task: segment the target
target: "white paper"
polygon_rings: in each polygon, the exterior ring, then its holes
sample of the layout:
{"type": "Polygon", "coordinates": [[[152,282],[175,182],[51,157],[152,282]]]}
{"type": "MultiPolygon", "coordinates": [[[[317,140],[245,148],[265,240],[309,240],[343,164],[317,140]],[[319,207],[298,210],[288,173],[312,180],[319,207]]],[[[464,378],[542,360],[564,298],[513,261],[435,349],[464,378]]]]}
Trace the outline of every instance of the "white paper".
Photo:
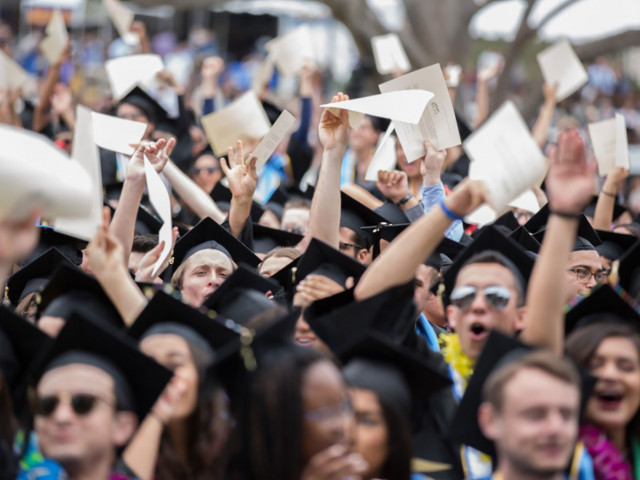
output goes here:
{"type": "Polygon", "coordinates": [[[274,124],[249,157],[257,156],[256,170],[259,171],[269,159],[280,143],[286,136],[295,122],[295,118],[291,113],[284,109],[274,124]]]}
{"type": "Polygon", "coordinates": [[[562,101],[575,92],[588,82],[588,75],[581,62],[568,40],[561,40],[536,55],[546,84],[552,86],[557,83],[558,85],[556,96],[558,102],[562,101]]]}
{"type": "Polygon", "coordinates": [[[103,203],[102,182],[100,160],[98,149],[94,141],[91,110],[79,104],[76,110],[76,127],[74,132],[72,160],[83,166],[89,175],[92,186],[92,194],[89,200],[90,208],[88,215],[83,218],[76,218],[58,217],[55,221],[56,230],[74,237],[89,241],[93,238],[102,221],[102,209],[103,203]]]}
{"type": "Polygon", "coordinates": [[[257,70],[253,78],[252,83],[252,89],[256,92],[262,92],[273,76],[274,70],[273,60],[268,57],[260,66],[257,70]]]}
{"type": "Polygon", "coordinates": [[[216,155],[221,156],[226,154],[228,146],[234,147],[238,139],[248,138],[259,139],[267,134],[271,126],[267,116],[255,92],[248,91],[233,102],[222,109],[202,117],[201,122],[210,143],[216,155]]]}
{"type": "Polygon", "coordinates": [[[44,215],[50,217],[62,216],[75,217],[87,217],[91,208],[91,199],[93,194],[92,181],[88,173],[79,163],[71,161],[68,155],[45,137],[36,133],[6,125],[0,125],[0,205],[0,219],[24,219],[36,208],[40,207],[44,209],[44,215]]]}
{"type": "Polygon", "coordinates": [[[12,90],[22,88],[28,80],[28,74],[20,65],[0,49],[0,88],[7,88],[12,90]]]}
{"type": "Polygon", "coordinates": [[[105,8],[115,27],[120,37],[124,38],[127,37],[130,32],[130,28],[134,18],[134,13],[118,0],[103,0],[105,8]]]}
{"type": "Polygon", "coordinates": [[[481,228],[495,221],[498,217],[498,216],[493,208],[486,204],[483,204],[471,213],[464,218],[465,223],[476,225],[481,228]]]}
{"type": "Polygon", "coordinates": [[[434,64],[379,85],[381,92],[401,91],[405,90],[433,92],[434,98],[417,125],[408,125],[398,122],[394,122],[398,137],[408,162],[413,162],[425,155],[424,140],[429,139],[436,149],[440,150],[460,145],[461,141],[458,129],[454,110],[443,73],[439,64],[434,64]]]}
{"type": "Polygon", "coordinates": [[[547,168],[543,155],[513,103],[509,101],[503,104],[491,118],[465,140],[463,147],[471,160],[469,171],[469,178],[484,180],[490,193],[492,208],[498,212],[502,211],[511,201],[536,184],[547,168]]]}
{"type": "Polygon", "coordinates": [[[382,170],[392,170],[396,167],[397,159],[395,149],[395,137],[391,137],[391,134],[394,130],[393,123],[390,123],[388,128],[384,135],[379,141],[378,146],[365,175],[365,181],[378,182],[378,172],[382,170]]]}
{"type": "Polygon", "coordinates": [[[509,207],[516,208],[535,214],[540,210],[540,206],[538,202],[537,198],[533,191],[530,189],[524,192],[517,197],[508,204],[509,207]]]}
{"type": "Polygon", "coordinates": [[[101,148],[131,156],[135,151],[135,147],[130,146],[139,144],[143,137],[147,127],[146,123],[133,121],[103,114],[92,112],[93,133],[95,142],[101,148]]]}
{"type": "Polygon", "coordinates": [[[155,76],[165,68],[162,59],[159,55],[151,54],[142,54],[138,55],[131,55],[108,60],[104,63],[111,88],[114,101],[118,102],[136,86],[142,86],[145,90],[157,88],[158,82],[155,76]]]}
{"type": "Polygon", "coordinates": [[[45,30],[46,35],[44,39],[40,44],[40,48],[43,54],[50,64],[57,62],[62,54],[68,42],[68,35],[63,15],[59,9],[55,9],[52,14],[51,18],[45,30]]]}
{"type": "Polygon", "coordinates": [[[317,58],[311,35],[311,31],[308,25],[303,25],[295,29],[266,43],[265,48],[280,72],[284,76],[292,76],[297,75],[306,64],[315,63],[317,58]]]}
{"type": "Polygon", "coordinates": [[[410,62],[399,38],[397,34],[390,33],[385,35],[377,36],[371,38],[371,42],[377,70],[382,75],[408,72],[411,68],[410,62]]]}
{"type": "Polygon", "coordinates": [[[170,254],[173,248],[171,207],[169,194],[161,178],[145,155],[144,164],[149,201],[160,218],[163,222],[158,235],[159,242],[165,241],[163,249],[156,263],[153,268],[152,276],[155,277],[162,264],[170,254]]]}
{"type": "Polygon", "coordinates": [[[458,88],[462,71],[462,67],[457,64],[455,65],[450,65],[445,68],[448,78],[446,81],[449,88],[458,88]]]}
{"type": "Polygon", "coordinates": [[[600,176],[605,176],[616,167],[630,168],[630,161],[626,128],[626,122],[624,116],[620,114],[616,114],[614,118],[609,119],[589,124],[588,128],[591,141],[598,165],[600,176]]]}

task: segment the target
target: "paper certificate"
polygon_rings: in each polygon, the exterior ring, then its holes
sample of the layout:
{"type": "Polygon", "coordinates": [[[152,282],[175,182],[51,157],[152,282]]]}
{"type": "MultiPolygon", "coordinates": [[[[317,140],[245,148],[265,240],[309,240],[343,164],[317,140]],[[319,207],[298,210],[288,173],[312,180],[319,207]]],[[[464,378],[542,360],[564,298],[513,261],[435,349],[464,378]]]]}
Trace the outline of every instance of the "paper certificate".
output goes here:
{"type": "Polygon", "coordinates": [[[397,34],[391,32],[390,34],[372,37],[371,42],[377,70],[382,75],[397,73],[405,73],[412,69],[406,53],[397,34]]]}
{"type": "Polygon", "coordinates": [[[311,30],[308,25],[303,25],[295,29],[266,43],[265,48],[278,69],[285,76],[292,76],[297,75],[306,64],[316,62],[317,55],[312,41],[311,30]]]}
{"type": "Polygon", "coordinates": [[[112,116],[101,114],[96,112],[92,112],[93,134],[96,144],[100,147],[107,150],[113,151],[127,155],[132,155],[135,150],[131,145],[139,144],[143,137],[147,128],[147,124],[142,122],[137,122],[112,116]]]}
{"type": "Polygon", "coordinates": [[[169,194],[161,178],[145,155],[144,164],[149,200],[154,209],[159,216],[163,223],[158,234],[158,238],[159,242],[165,242],[162,252],[153,268],[152,276],[156,276],[160,267],[170,254],[173,248],[171,208],[169,194]]]}
{"type": "Polygon", "coordinates": [[[56,63],[60,58],[68,42],[68,35],[64,19],[59,9],[55,9],[45,30],[46,36],[40,44],[40,48],[43,54],[47,59],[50,64],[56,63]]]}
{"type": "Polygon", "coordinates": [[[382,84],[379,87],[382,93],[394,91],[411,90],[432,92],[434,98],[418,123],[409,125],[404,122],[394,121],[394,126],[408,162],[417,160],[425,155],[424,140],[429,139],[436,149],[444,149],[459,145],[461,142],[454,111],[445,79],[439,64],[435,64],[407,74],[382,84]]]}
{"type": "Polygon", "coordinates": [[[145,89],[157,88],[157,84],[156,75],[164,69],[164,65],[162,59],[159,55],[151,54],[143,54],[139,55],[130,55],[105,61],[105,67],[111,88],[113,97],[115,102],[119,101],[131,91],[134,87],[139,85],[145,89]]]}
{"type": "Polygon", "coordinates": [[[378,182],[378,172],[382,170],[392,170],[396,167],[397,159],[395,149],[395,137],[390,136],[394,130],[393,123],[390,123],[388,128],[384,135],[380,140],[378,146],[365,175],[365,181],[378,182]]]}
{"type": "Polygon", "coordinates": [[[513,103],[509,101],[503,104],[491,118],[465,140],[462,146],[471,159],[469,171],[469,178],[484,180],[488,187],[491,199],[491,207],[497,212],[501,212],[514,199],[527,190],[534,186],[545,173],[547,166],[543,155],[513,103]]]}
{"type": "Polygon", "coordinates": [[[92,194],[89,200],[90,208],[87,216],[83,218],[74,218],[58,217],[55,221],[55,228],[60,232],[88,241],[93,238],[102,221],[102,182],[99,152],[93,137],[92,111],[82,105],[78,105],[76,111],[76,127],[74,132],[72,160],[83,166],[89,175],[92,186],[92,194]]]}
{"type": "Polygon", "coordinates": [[[233,102],[222,109],[202,117],[201,122],[211,146],[217,156],[227,155],[227,147],[234,147],[238,139],[248,138],[259,139],[263,137],[268,133],[271,126],[267,116],[255,92],[248,91],[233,102]]]}
{"type": "Polygon", "coordinates": [[[0,88],[7,88],[11,90],[17,89],[23,87],[28,80],[28,74],[20,65],[0,49],[0,88]]]}
{"type": "Polygon", "coordinates": [[[295,118],[291,113],[286,110],[284,110],[256,148],[249,157],[257,156],[256,170],[259,171],[269,159],[280,143],[286,136],[295,122],[295,118]]]}
{"type": "Polygon", "coordinates": [[[130,9],[125,6],[118,0],[103,0],[105,8],[115,27],[120,37],[128,37],[130,32],[131,25],[134,19],[134,14],[130,9]]]}
{"type": "Polygon", "coordinates": [[[537,57],[546,85],[552,86],[557,83],[558,87],[556,95],[558,102],[562,101],[575,92],[588,82],[588,75],[581,62],[570,44],[567,40],[562,40],[539,53],[537,57]]]}
{"type": "Polygon", "coordinates": [[[598,163],[599,175],[605,176],[616,167],[621,167],[626,169],[630,169],[630,161],[626,128],[626,122],[624,116],[620,114],[616,114],[614,118],[592,123],[588,125],[589,133],[594,152],[598,163]]]}

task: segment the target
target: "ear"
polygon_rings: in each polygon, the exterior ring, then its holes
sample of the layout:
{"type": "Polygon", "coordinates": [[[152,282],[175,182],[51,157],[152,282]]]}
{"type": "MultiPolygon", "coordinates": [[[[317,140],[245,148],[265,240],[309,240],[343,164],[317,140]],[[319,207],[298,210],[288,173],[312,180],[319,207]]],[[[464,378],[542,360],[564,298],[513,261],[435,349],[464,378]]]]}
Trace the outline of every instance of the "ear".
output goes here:
{"type": "Polygon", "coordinates": [[[356,255],[356,260],[361,263],[365,265],[367,265],[371,263],[371,257],[370,252],[366,249],[359,249],[356,255]]]}
{"type": "Polygon", "coordinates": [[[121,447],[127,444],[135,432],[138,425],[138,421],[136,416],[133,412],[125,411],[115,412],[114,425],[114,429],[112,437],[113,443],[116,447],[121,447]]]}
{"type": "Polygon", "coordinates": [[[445,310],[447,320],[451,329],[455,331],[457,327],[457,321],[456,317],[454,313],[454,308],[456,308],[451,305],[448,305],[445,310]]]}
{"type": "Polygon", "coordinates": [[[478,409],[478,424],[483,434],[489,439],[495,441],[498,437],[498,421],[496,413],[492,406],[487,402],[483,402],[478,409]]]}
{"type": "Polygon", "coordinates": [[[526,305],[524,306],[518,307],[516,315],[516,319],[514,327],[516,331],[522,331],[525,327],[527,322],[528,314],[528,310],[526,305]]]}

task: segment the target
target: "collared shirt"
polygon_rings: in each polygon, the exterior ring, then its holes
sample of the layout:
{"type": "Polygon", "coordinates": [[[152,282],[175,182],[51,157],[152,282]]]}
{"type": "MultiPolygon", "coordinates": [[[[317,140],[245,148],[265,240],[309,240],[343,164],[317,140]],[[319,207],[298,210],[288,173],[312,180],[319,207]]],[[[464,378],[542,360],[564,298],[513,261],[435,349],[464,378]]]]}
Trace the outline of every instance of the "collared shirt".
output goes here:
{"type": "MultiPolygon", "coordinates": [[[[443,199],[445,198],[445,193],[444,186],[441,181],[439,184],[428,186],[421,186],[421,202],[422,208],[425,214],[427,213],[443,199]]],[[[456,219],[445,232],[445,236],[450,239],[459,242],[464,232],[462,221],[456,219]]]]}

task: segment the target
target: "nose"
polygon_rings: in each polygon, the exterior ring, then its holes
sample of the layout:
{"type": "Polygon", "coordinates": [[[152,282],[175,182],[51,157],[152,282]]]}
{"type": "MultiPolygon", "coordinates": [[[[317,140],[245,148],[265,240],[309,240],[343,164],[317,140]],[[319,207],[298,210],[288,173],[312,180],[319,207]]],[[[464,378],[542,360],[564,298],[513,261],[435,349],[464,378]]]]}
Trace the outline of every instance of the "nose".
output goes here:
{"type": "Polygon", "coordinates": [[[295,333],[300,334],[306,334],[311,332],[311,329],[309,325],[304,319],[302,315],[300,315],[296,323],[295,328],[295,333]]]}
{"type": "Polygon", "coordinates": [[[586,285],[588,289],[592,289],[596,284],[595,276],[592,275],[588,281],[586,285]]]}
{"type": "Polygon", "coordinates": [[[216,289],[224,282],[224,278],[218,274],[214,271],[212,271],[209,281],[209,285],[215,289],[216,289]]]}
{"type": "Polygon", "coordinates": [[[480,291],[478,291],[475,296],[469,309],[473,312],[485,312],[488,308],[484,294],[480,291]]]}
{"type": "Polygon", "coordinates": [[[75,417],[75,413],[72,408],[70,402],[60,401],[51,415],[51,418],[57,423],[66,423],[71,421],[75,417]]]}
{"type": "Polygon", "coordinates": [[[618,369],[613,361],[607,361],[602,366],[597,372],[597,377],[601,379],[617,379],[619,373],[618,369]]]}

